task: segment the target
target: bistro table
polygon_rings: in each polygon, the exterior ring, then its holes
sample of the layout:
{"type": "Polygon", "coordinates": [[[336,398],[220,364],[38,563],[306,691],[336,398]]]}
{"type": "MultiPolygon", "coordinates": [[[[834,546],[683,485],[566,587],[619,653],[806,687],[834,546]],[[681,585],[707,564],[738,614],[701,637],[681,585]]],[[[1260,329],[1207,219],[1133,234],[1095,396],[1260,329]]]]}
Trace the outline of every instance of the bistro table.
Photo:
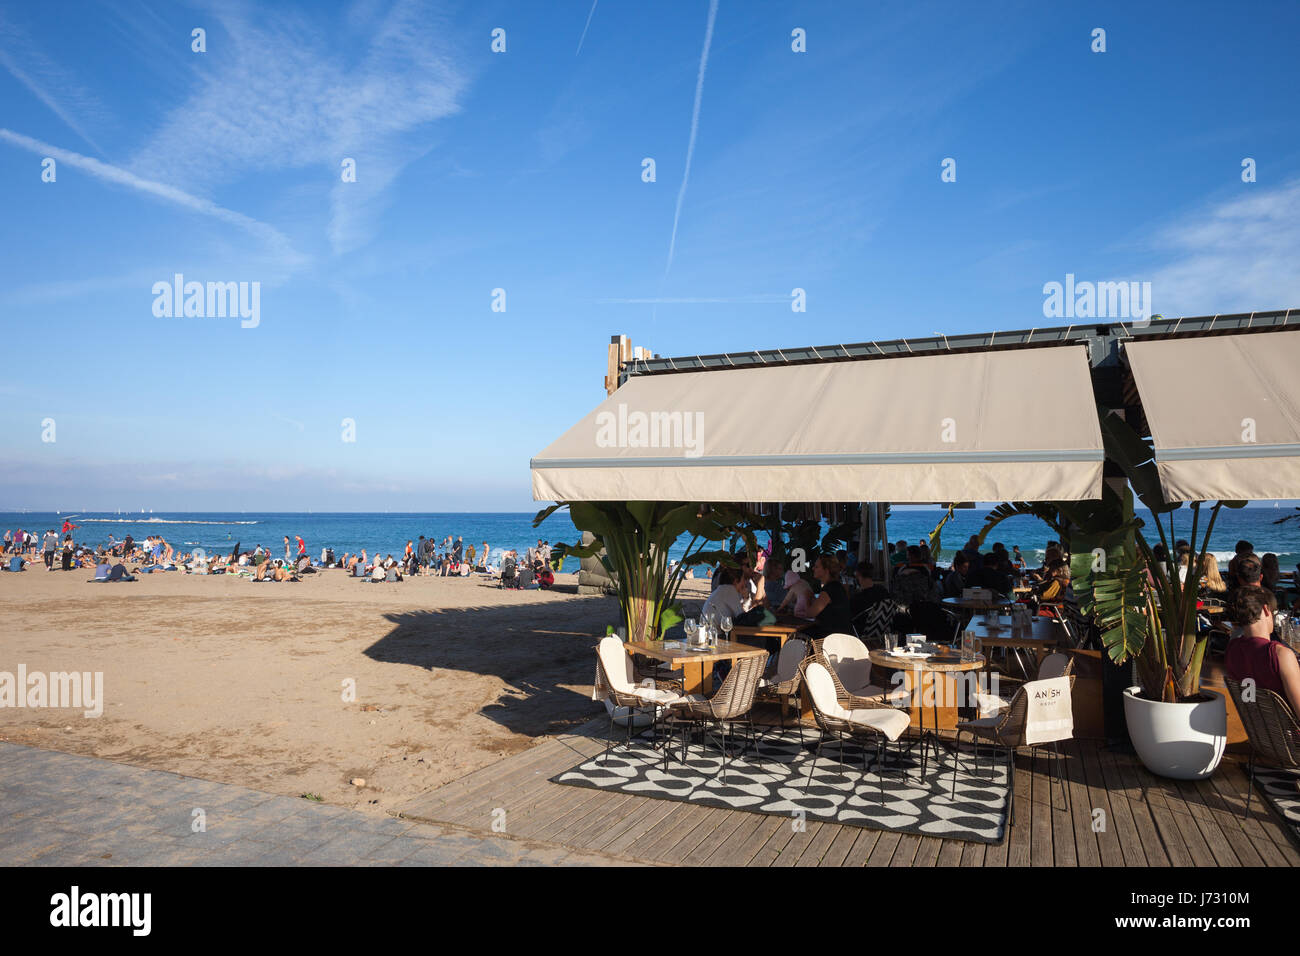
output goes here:
{"type": "Polygon", "coordinates": [[[627,641],[624,646],[629,654],[641,654],[667,663],[672,670],[681,670],[684,694],[711,695],[713,664],[726,660],[730,661],[753,656],[766,656],[768,652],[764,649],[719,639],[715,645],[690,645],[683,641],[627,641]]]}
{"type": "Polygon", "coordinates": [[[1046,656],[1058,649],[1063,634],[1062,629],[1053,619],[1040,616],[1030,617],[1031,630],[1029,637],[1014,638],[1010,616],[1001,615],[994,619],[973,619],[966,629],[972,631],[986,650],[999,647],[1016,651],[1024,650],[1034,654],[1034,673],[1036,674],[1046,656]]]}
{"type": "Polygon", "coordinates": [[[777,638],[777,653],[787,641],[814,623],[811,619],[787,618],[772,624],[752,626],[734,625],[730,635],[732,639],[747,638],[757,644],[765,643],[767,638],[777,638]]]}
{"type": "Polygon", "coordinates": [[[1013,607],[1016,602],[1014,598],[995,595],[991,600],[979,600],[953,597],[941,599],[942,605],[949,608],[955,608],[970,611],[978,611],[983,612],[997,609],[1013,607]]]}
{"type": "MultiPolygon", "coordinates": [[[[911,702],[911,725],[923,734],[927,731],[925,719],[926,695],[930,697],[930,705],[935,731],[940,728],[953,729],[957,724],[959,706],[974,707],[976,702],[962,703],[957,678],[960,673],[984,669],[986,659],[983,654],[976,654],[971,660],[963,660],[959,650],[942,647],[928,658],[901,657],[892,655],[886,650],[871,650],[868,655],[873,666],[903,672],[905,676],[905,686],[911,702]]],[[[886,681],[875,681],[879,686],[889,687],[886,681]]]]}

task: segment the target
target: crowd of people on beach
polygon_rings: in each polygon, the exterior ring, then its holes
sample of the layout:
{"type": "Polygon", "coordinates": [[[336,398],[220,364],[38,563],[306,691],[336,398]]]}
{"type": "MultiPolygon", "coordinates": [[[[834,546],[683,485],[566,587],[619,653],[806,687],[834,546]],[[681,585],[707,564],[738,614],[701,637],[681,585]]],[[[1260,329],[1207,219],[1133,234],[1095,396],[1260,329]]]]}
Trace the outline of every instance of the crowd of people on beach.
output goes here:
{"type": "Polygon", "coordinates": [[[492,549],[485,540],[479,548],[450,535],[439,541],[421,534],[417,540],[408,540],[402,555],[364,549],[337,557],[333,548],[323,547],[317,561],[309,556],[305,540],[299,535],[282,537],[283,558],[260,544],[243,552],[237,542],[229,553],[209,554],[201,547],[181,553],[160,535],[150,535],[141,543],[128,534],[120,541],[112,533],[99,545],[75,542],[73,532],[79,527],[66,520],[60,531],[6,530],[3,537],[4,571],[17,572],[36,566],[39,559],[47,571],[83,569],[94,571],[93,581],[130,581],[140,574],[172,572],[205,575],[237,574],[255,581],[292,581],[328,569],[344,569],[349,576],[373,582],[397,582],[413,576],[468,577],[472,574],[493,578],[510,588],[550,587],[554,581],[551,543],[539,539],[535,547],[526,548],[522,561],[516,549],[492,549]]]}

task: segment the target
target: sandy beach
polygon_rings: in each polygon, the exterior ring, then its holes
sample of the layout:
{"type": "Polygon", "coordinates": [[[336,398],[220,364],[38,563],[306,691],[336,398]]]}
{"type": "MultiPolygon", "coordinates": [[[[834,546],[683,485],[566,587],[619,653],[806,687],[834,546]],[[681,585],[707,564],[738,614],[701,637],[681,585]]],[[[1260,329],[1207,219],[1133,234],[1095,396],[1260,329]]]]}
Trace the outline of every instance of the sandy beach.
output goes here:
{"type": "Polygon", "coordinates": [[[137,583],[87,584],[90,571],[54,572],[34,569],[0,576],[0,671],[103,671],[105,702],[102,717],[86,718],[80,710],[0,708],[0,739],[297,796],[308,792],[330,803],[380,811],[533,744],[541,736],[587,720],[600,709],[590,698],[595,637],[618,616],[615,599],[576,595],[576,575],[560,575],[555,591],[505,591],[484,578],[419,578],[388,585],[364,584],[331,570],[306,577],[301,583],[261,584],[226,576],[144,575],[137,583]],[[355,702],[344,701],[344,681],[355,681],[355,702]]]}

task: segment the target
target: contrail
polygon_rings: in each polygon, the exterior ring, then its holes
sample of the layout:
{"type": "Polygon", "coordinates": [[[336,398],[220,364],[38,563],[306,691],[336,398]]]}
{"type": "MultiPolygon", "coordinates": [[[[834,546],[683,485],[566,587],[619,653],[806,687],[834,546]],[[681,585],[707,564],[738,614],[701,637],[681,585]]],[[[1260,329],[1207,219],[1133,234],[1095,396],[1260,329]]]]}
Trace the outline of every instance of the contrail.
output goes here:
{"type": "Polygon", "coordinates": [[[599,0],[593,0],[593,4],[588,16],[579,44],[575,53],[575,57],[579,55],[597,5],[599,0]]]}
{"type": "Polygon", "coordinates": [[[690,134],[683,177],[677,198],[669,252],[665,272],[666,277],[671,267],[675,250],[675,243],[681,209],[687,187],[697,134],[703,87],[708,57],[718,6],[718,0],[710,0],[709,10],[705,36],[697,80],[690,134]]]}
{"type": "Polygon", "coordinates": [[[300,261],[300,256],[294,252],[288,238],[273,227],[243,214],[220,206],[209,200],[195,196],[175,187],[140,177],[123,169],[80,154],[51,145],[4,128],[0,128],[0,141],[7,142],[38,155],[54,158],[60,163],[83,171],[102,180],[142,192],[155,198],[228,223],[241,228],[271,245],[292,261],[300,261]]]}

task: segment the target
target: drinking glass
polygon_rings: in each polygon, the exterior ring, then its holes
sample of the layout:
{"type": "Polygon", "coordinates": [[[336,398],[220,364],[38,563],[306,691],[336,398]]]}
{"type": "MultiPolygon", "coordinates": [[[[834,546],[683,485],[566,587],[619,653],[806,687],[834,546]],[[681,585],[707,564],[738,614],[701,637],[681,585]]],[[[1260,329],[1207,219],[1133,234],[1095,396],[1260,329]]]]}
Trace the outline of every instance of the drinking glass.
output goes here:
{"type": "Polygon", "coordinates": [[[721,629],[724,635],[724,639],[728,638],[729,634],[733,627],[733,622],[732,617],[728,614],[723,614],[719,623],[721,629]]]}
{"type": "Polygon", "coordinates": [[[686,618],[683,623],[684,632],[687,638],[688,643],[695,643],[696,636],[698,632],[699,626],[697,622],[694,618],[686,618]]]}

